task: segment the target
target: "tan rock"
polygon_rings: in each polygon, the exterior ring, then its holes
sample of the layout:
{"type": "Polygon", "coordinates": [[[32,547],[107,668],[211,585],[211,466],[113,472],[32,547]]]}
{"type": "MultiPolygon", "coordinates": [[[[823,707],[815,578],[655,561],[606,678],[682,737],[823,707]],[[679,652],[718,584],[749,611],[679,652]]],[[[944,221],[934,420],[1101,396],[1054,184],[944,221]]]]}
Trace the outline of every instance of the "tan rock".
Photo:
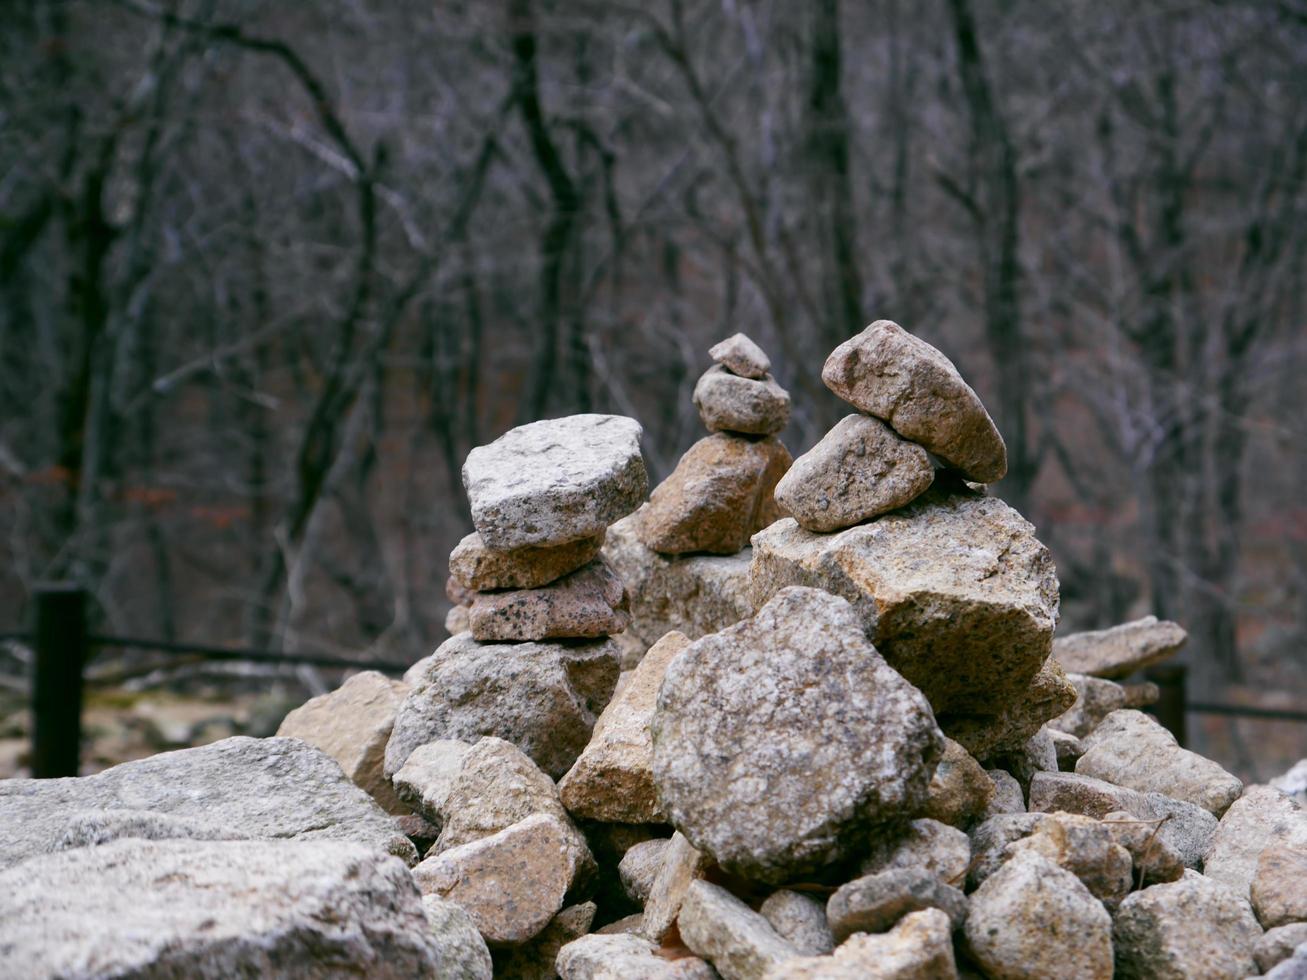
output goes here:
{"type": "Polygon", "coordinates": [[[589,933],[597,908],[595,902],[586,902],[567,907],[558,913],[541,932],[527,943],[496,950],[494,980],[553,980],[557,977],[556,962],[559,953],[564,946],[589,933]]]}
{"type": "Polygon", "coordinates": [[[1058,604],[1056,576],[1049,551],[1035,538],[1032,526],[1002,501],[938,479],[932,489],[904,508],[834,535],[804,531],[793,519],[782,519],[754,536],[748,593],[758,608],[785,586],[803,585],[824,589],[850,601],[877,650],[929,699],[937,715],[998,713],[1022,700],[1049,653],[1058,604]]]}
{"type": "Polygon", "coordinates": [[[1106,678],[1119,678],[1173,656],[1185,643],[1188,634],[1177,623],[1158,620],[1153,615],[1103,630],[1077,633],[1055,639],[1053,654],[1067,672],[1106,678]]]}
{"type": "Polygon", "coordinates": [[[833,392],[859,410],[883,420],[906,439],[919,444],[971,480],[987,484],[1002,479],[1007,469],[1006,449],[1001,436],[976,393],[966,383],[950,360],[935,348],[889,320],[879,320],[836,348],[823,366],[822,379],[833,392]]]}
{"type": "Polygon", "coordinates": [[[998,754],[1017,750],[1041,732],[1047,721],[1060,715],[1074,702],[1075,690],[1056,661],[1050,658],[1042,664],[1022,695],[996,715],[949,713],[938,716],[941,728],[978,758],[989,759],[998,754]]]}
{"type": "Polygon", "coordinates": [[[1301,922],[1307,922],[1307,849],[1272,845],[1263,850],[1259,858],[1250,891],[1251,902],[1260,924],[1266,929],[1301,922]]]}
{"type": "Polygon", "coordinates": [[[889,932],[877,935],[859,933],[852,936],[829,956],[807,957],[790,960],[766,974],[765,980],[954,980],[958,975],[954,958],[951,925],[948,915],[936,908],[906,914],[889,932]]]}
{"type": "Polygon", "coordinates": [[[944,744],[944,753],[930,781],[927,804],[921,815],[951,826],[965,828],[985,811],[994,792],[993,784],[984,769],[961,745],[946,737],[944,744]]]}
{"type": "Polygon", "coordinates": [[[839,421],[814,447],[798,459],[776,487],[776,500],[805,530],[827,532],[847,528],[907,504],[924,492],[934,480],[934,468],[924,448],[903,439],[878,419],[854,413],[839,421]]]}
{"type": "Polygon", "coordinates": [[[1268,929],[1254,947],[1254,958],[1261,972],[1266,975],[1276,966],[1291,958],[1297,949],[1303,948],[1304,966],[1307,966],[1307,921],[1268,929]]]}
{"type": "Polygon", "coordinates": [[[653,882],[644,911],[639,934],[656,943],[661,943],[676,919],[687,891],[692,883],[702,877],[711,863],[707,856],[692,846],[682,834],[678,832],[673,835],[663,853],[662,864],[653,882]]]}
{"type": "Polygon", "coordinates": [[[1174,736],[1150,716],[1134,710],[1122,710],[1111,713],[1084,741],[1085,752],[1076,763],[1075,773],[1100,779],[1143,792],[1163,792],[1174,798],[1191,802],[1220,817],[1242,791],[1243,783],[1215,762],[1179,746],[1174,736]]]}
{"type": "Polygon", "coordinates": [[[708,356],[734,374],[746,378],[759,379],[765,377],[770,369],[770,360],[764,351],[745,334],[738,332],[711,347],[708,356]]]}
{"type": "Polygon", "coordinates": [[[933,819],[919,819],[912,821],[902,833],[884,838],[874,844],[860,866],[860,874],[864,876],[895,869],[921,869],[957,888],[963,888],[971,861],[971,845],[967,833],[933,819]]]}
{"type": "Polygon", "coordinates": [[[608,705],[597,721],[591,741],[558,786],[563,803],[570,812],[589,819],[628,823],[665,822],[665,816],[658,798],[652,770],[653,754],[650,725],[667,665],[691,642],[681,633],[672,631],[654,644],[632,674],[630,680],[608,705]]]}
{"type": "Polygon", "coordinates": [[[1195,977],[1240,978],[1257,973],[1253,952],[1261,931],[1247,902],[1228,889],[1196,873],[1188,871],[1180,881],[1150,886],[1127,897],[1116,916],[1113,932],[1118,980],[1188,980],[1195,977]]]}
{"type": "Polygon", "coordinates": [[[626,933],[606,934],[602,931],[581,937],[561,948],[556,961],[556,969],[561,980],[717,980],[718,975],[704,960],[690,956],[672,960],[660,956],[656,945],[640,937],[626,933]]]}
{"type": "Polygon", "coordinates": [[[604,543],[603,533],[555,546],[531,546],[502,552],[487,547],[476,531],[463,538],[451,553],[449,564],[451,578],[466,589],[475,592],[508,589],[534,589],[546,585],[591,562],[598,554],[604,543]]]}
{"type": "Polygon", "coordinates": [[[1291,798],[1268,786],[1251,786],[1226,812],[1215,829],[1204,857],[1203,874],[1228,887],[1242,897],[1248,897],[1261,855],[1269,847],[1307,848],[1307,811],[1291,798]]]}
{"type": "Polygon", "coordinates": [[[781,517],[772,492],[791,464],[790,454],[774,436],[758,440],[718,433],[697,441],[682,457],[674,471],[653,491],[648,505],[640,510],[639,537],[648,548],[667,555],[700,552],[734,554],[748,546],[750,535],[781,517]]]}
{"type": "Polygon", "coordinates": [[[1160,825],[1158,820],[1141,819],[1125,811],[1113,811],[1102,818],[1103,826],[1107,828],[1115,842],[1125,848],[1131,855],[1135,880],[1147,885],[1178,880],[1184,873],[1184,862],[1177,850],[1159,833],[1160,825]]]}
{"type": "Polygon", "coordinates": [[[483,642],[605,637],[625,630],[630,623],[624,586],[615,571],[601,558],[542,588],[478,594],[470,606],[469,625],[473,638],[483,642]]]}
{"type": "Polygon", "coordinates": [[[561,909],[563,901],[581,866],[583,855],[573,847],[569,829],[554,817],[538,813],[498,833],[427,858],[413,868],[413,876],[423,894],[433,894],[462,906],[470,915],[484,939],[490,946],[522,944],[539,934],[561,909]]]}
{"type": "Polygon", "coordinates": [[[725,980],[758,980],[770,969],[798,956],[798,951],[777,933],[766,920],[725,889],[701,880],[692,883],[686,894],[677,922],[682,940],[687,947],[712,964],[725,980]]]}
{"type": "Polygon", "coordinates": [[[1112,832],[1098,820],[1080,815],[1059,812],[1045,815],[1030,834],[1007,845],[1004,852],[1008,859],[1025,852],[1038,853],[1074,874],[1109,911],[1114,910],[1132,889],[1132,859],[1129,851],[1116,842],[1112,832]]]}
{"type": "Polygon", "coordinates": [[[892,928],[904,915],[929,908],[940,909],[948,915],[955,929],[961,925],[967,915],[967,898],[960,890],[944,883],[938,878],[921,868],[896,868],[855,879],[843,885],[832,894],[827,904],[827,920],[837,941],[842,942],[856,932],[880,933],[892,928]]]}
{"type": "Polygon", "coordinates": [[[1113,976],[1112,918],[1077,877],[1039,854],[1023,853],[1007,862],[972,894],[964,931],[969,950],[987,977],[1055,977],[1067,980],[1110,980],[1113,976]]]}
{"type": "Polygon", "coordinates": [[[277,736],[298,738],[320,749],[336,760],[348,778],[367,792],[389,813],[405,814],[409,810],[397,796],[384,772],[384,755],[397,713],[409,689],[403,682],[389,679],[377,671],[364,671],[349,678],[336,690],[314,698],[288,713],[277,730],[277,736]]]}
{"type": "Polygon", "coordinates": [[[807,895],[792,890],[782,889],[775,892],[764,901],[758,910],[778,934],[805,956],[818,956],[828,954],[834,949],[835,941],[826,917],[825,909],[822,903],[807,895]]]}
{"type": "Polygon", "coordinates": [[[711,432],[727,432],[755,435],[772,435],[782,430],[788,422],[791,410],[790,395],[768,375],[756,380],[733,374],[717,364],[702,375],[696,385],[692,397],[704,425],[711,432]]]}

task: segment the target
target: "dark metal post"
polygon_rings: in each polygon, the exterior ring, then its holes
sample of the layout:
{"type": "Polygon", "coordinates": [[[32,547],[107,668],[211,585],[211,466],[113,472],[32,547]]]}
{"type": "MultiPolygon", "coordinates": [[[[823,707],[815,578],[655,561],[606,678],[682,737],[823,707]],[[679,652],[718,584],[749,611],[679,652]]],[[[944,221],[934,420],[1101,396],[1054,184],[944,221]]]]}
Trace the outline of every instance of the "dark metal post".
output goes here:
{"type": "Polygon", "coordinates": [[[79,586],[62,583],[38,587],[35,595],[36,607],[35,656],[32,684],[32,775],[37,778],[76,776],[79,770],[84,663],[87,643],[86,614],[86,593],[79,586]]]}
{"type": "Polygon", "coordinates": [[[1146,669],[1145,677],[1159,686],[1159,700],[1148,709],[1166,729],[1174,735],[1181,746],[1188,745],[1186,718],[1186,681],[1187,667],[1182,664],[1161,664],[1146,669]]]}

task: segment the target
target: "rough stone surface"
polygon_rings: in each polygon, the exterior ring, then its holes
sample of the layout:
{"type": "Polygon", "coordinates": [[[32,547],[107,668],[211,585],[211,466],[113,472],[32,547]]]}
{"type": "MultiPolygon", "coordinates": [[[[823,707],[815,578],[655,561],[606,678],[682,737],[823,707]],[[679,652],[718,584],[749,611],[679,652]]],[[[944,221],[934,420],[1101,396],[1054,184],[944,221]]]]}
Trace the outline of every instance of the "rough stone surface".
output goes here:
{"type": "Polygon", "coordinates": [[[1049,730],[1042,728],[1017,749],[992,755],[987,761],[1004,769],[1014,777],[1027,795],[1033,778],[1040,772],[1059,772],[1055,745],[1049,730]]]}
{"type": "Polygon", "coordinates": [[[1060,810],[1102,819],[1113,811],[1125,811],[1140,819],[1160,821],[1158,836],[1176,850],[1187,868],[1196,868],[1202,863],[1217,830],[1216,818],[1199,806],[1156,793],[1142,793],[1096,779],[1069,773],[1039,773],[1031,780],[1029,806],[1031,811],[1050,812],[1060,810]]]}
{"type": "Polygon", "coordinates": [[[1004,502],[940,479],[931,490],[904,508],[848,530],[827,535],[806,531],[787,518],[754,535],[749,593],[758,608],[787,585],[810,585],[844,597],[853,605],[869,637],[889,663],[926,694],[936,713],[996,713],[1022,699],[1049,653],[1058,607],[1058,585],[1050,553],[1034,536],[1033,527],[1004,502]]]}
{"type": "Polygon", "coordinates": [[[540,933],[527,943],[495,950],[495,980],[555,980],[557,956],[562,948],[589,932],[597,909],[595,902],[586,902],[567,907],[558,913],[540,933]]]}
{"type": "Polygon", "coordinates": [[[486,546],[479,533],[473,532],[462,539],[450,554],[449,565],[451,578],[470,592],[510,589],[535,589],[548,584],[589,563],[599,554],[605,539],[603,532],[556,546],[528,547],[505,551],[491,549],[486,546]]]}
{"type": "Polygon", "coordinates": [[[706,855],[692,846],[684,835],[678,832],[673,834],[663,853],[662,864],[652,884],[640,928],[640,935],[655,942],[661,942],[675,921],[690,885],[703,876],[710,863],[706,855]]]}
{"type": "Polygon", "coordinates": [[[1282,961],[1268,971],[1265,975],[1266,980],[1304,980],[1307,976],[1307,943],[1303,943],[1295,949],[1288,959],[1282,961]]]}
{"type": "Polygon", "coordinates": [[[556,969],[561,980],[716,980],[718,974],[702,959],[691,957],[672,960],[657,956],[655,944],[631,933],[586,935],[561,948],[556,961],[556,969]]]}
{"type": "Polygon", "coordinates": [[[1150,716],[1135,710],[1121,710],[1112,713],[1084,740],[1085,752],[1076,763],[1076,773],[1144,792],[1164,792],[1171,797],[1193,803],[1220,817],[1242,791],[1243,783],[1215,762],[1179,746],[1174,736],[1150,716]]]}
{"type": "Polygon", "coordinates": [[[963,831],[931,819],[919,819],[912,821],[900,835],[887,837],[874,845],[860,867],[861,875],[869,875],[895,869],[922,869],[948,884],[958,888],[963,887],[971,860],[971,845],[969,837],[963,831]]]}
{"type": "Polygon", "coordinates": [[[889,929],[908,913],[934,907],[945,912],[955,928],[961,926],[967,915],[967,899],[963,893],[921,868],[897,868],[855,879],[843,885],[832,894],[827,904],[827,920],[837,941],[842,942],[855,932],[879,933],[889,929]]]}
{"type": "Polygon", "coordinates": [[[1026,852],[1038,853],[1074,874],[1109,911],[1115,909],[1131,889],[1133,864],[1130,852],[1116,842],[1110,830],[1096,819],[1079,815],[1059,812],[1045,815],[1028,835],[1007,845],[1003,851],[1007,859],[1026,852]]]}
{"type": "Polygon", "coordinates": [[[1244,897],[1249,895],[1261,854],[1269,847],[1307,848],[1307,811],[1293,800],[1276,790],[1266,786],[1253,786],[1226,811],[1212,837],[1204,857],[1203,873],[1244,897]]]}
{"type": "Polygon", "coordinates": [[[64,832],[48,850],[57,851],[100,845],[121,839],[156,840],[233,840],[248,839],[241,831],[193,818],[184,818],[146,810],[111,809],[107,810],[91,810],[67,814],[64,832]]]}
{"type": "Polygon", "coordinates": [[[765,980],[953,980],[958,976],[953,950],[951,923],[947,915],[938,908],[909,913],[890,931],[878,935],[854,934],[829,956],[805,957],[789,961],[766,974],[765,980]]]}
{"type": "Polygon", "coordinates": [[[437,828],[437,834],[444,820],[448,795],[468,753],[472,747],[470,743],[452,739],[439,739],[419,746],[413,751],[393,778],[393,784],[400,798],[437,828]]]}
{"type": "Polygon", "coordinates": [[[938,716],[941,728],[977,758],[986,759],[1019,749],[1041,733],[1051,732],[1044,723],[1062,714],[1074,701],[1075,691],[1058,664],[1050,658],[1044,662],[1021,696],[996,715],[949,713],[938,716]]]}
{"type": "Polygon", "coordinates": [[[783,889],[775,892],[766,899],[759,908],[759,912],[780,936],[791,944],[799,952],[807,956],[818,956],[830,953],[834,949],[835,941],[827,920],[824,906],[813,898],[795,891],[783,889]]]}
{"type": "Polygon", "coordinates": [[[726,980],[758,980],[770,969],[799,955],[795,947],[779,935],[763,917],[726,890],[702,880],[693,882],[687,892],[678,917],[679,932],[685,945],[698,955],[709,961],[726,980]]]}
{"type": "Polygon", "coordinates": [[[791,409],[790,395],[768,375],[756,380],[735,375],[716,364],[701,376],[693,392],[693,402],[705,427],[711,432],[727,432],[756,435],[772,435],[782,430],[788,422],[791,409]]]}
{"type": "Polygon", "coordinates": [[[1031,834],[1048,818],[1047,814],[1038,813],[998,814],[973,828],[970,833],[972,857],[968,872],[967,886],[974,889],[997,871],[1009,857],[1007,846],[1031,834]]]}
{"type": "Polygon", "coordinates": [[[445,960],[404,862],[362,845],[337,841],[158,841],[122,840],[100,846],[37,856],[0,874],[0,972],[14,978],[185,977],[207,978],[250,977],[324,978],[350,975],[389,978],[433,976],[445,960]]]}
{"type": "Polygon", "coordinates": [[[984,813],[994,792],[993,784],[985,771],[973,757],[956,741],[946,738],[944,752],[930,781],[928,801],[921,815],[951,826],[964,828],[984,813]]]}
{"type": "Polygon", "coordinates": [[[750,536],[782,516],[772,492],[791,464],[790,454],[779,440],[773,437],[755,440],[718,432],[695,443],[682,457],[674,471],[653,491],[649,503],[639,511],[639,537],[648,548],[663,554],[702,552],[731,555],[748,546],[750,536]]]}
{"type": "Polygon", "coordinates": [[[521,945],[541,932],[562,907],[564,898],[582,866],[584,855],[576,849],[569,828],[552,816],[537,813],[498,833],[424,859],[412,872],[423,894],[433,894],[464,907],[488,945],[521,945]]]}
{"type": "Polygon", "coordinates": [[[1270,786],[1293,798],[1300,804],[1307,805],[1307,759],[1302,759],[1280,776],[1270,781],[1270,786]]]}
{"type": "Polygon", "coordinates": [[[116,766],[92,776],[57,779],[13,779],[0,781],[0,868],[6,868],[30,856],[51,851],[89,811],[145,810],[174,819],[166,836],[177,836],[177,821],[192,821],[218,829],[228,838],[352,841],[413,861],[417,852],[373,799],[345,776],[337,763],[322,751],[298,739],[233,737],[201,747],[170,752],[116,766]]]}
{"type": "Polygon", "coordinates": [[[1307,921],[1268,929],[1254,946],[1254,958],[1261,973],[1269,973],[1274,967],[1293,956],[1296,949],[1303,947],[1302,965],[1304,969],[1297,979],[1307,975],[1307,921]]]}
{"type": "Polygon", "coordinates": [[[727,870],[777,885],[854,851],[868,825],[903,820],[918,811],[925,802],[930,775],[943,749],[943,741],[923,696],[889,668],[865,638],[851,607],[841,599],[816,589],[793,588],[780,592],[750,620],[692,643],[667,667],[652,725],[655,782],[672,823],[727,870]]]}
{"type": "Polygon", "coordinates": [[[766,376],[771,366],[769,357],[754,341],[744,334],[738,332],[711,347],[708,354],[716,363],[720,364],[733,374],[746,378],[760,379],[766,376]]]}
{"type": "Polygon", "coordinates": [[[656,838],[636,844],[627,850],[619,862],[618,871],[623,888],[628,897],[642,906],[648,901],[655,880],[662,866],[669,840],[656,838]]]}
{"type": "Polygon", "coordinates": [[[1125,688],[1115,682],[1082,674],[1066,674],[1068,680],[1076,689],[1076,701],[1066,712],[1049,722],[1049,727],[1080,738],[1087,736],[1111,713],[1126,707],[1127,695],[1125,688]]]}
{"type": "Polygon", "coordinates": [[[662,681],[668,665],[691,642],[681,632],[672,631],[651,647],[622,689],[606,707],[597,722],[590,742],[559,785],[559,792],[566,809],[579,816],[602,821],[632,823],[665,822],[665,816],[657,795],[652,768],[653,754],[650,727],[662,681]]]}
{"type": "Polygon", "coordinates": [[[1178,880],[1184,873],[1184,862],[1177,850],[1159,833],[1160,828],[1156,820],[1142,820],[1125,811],[1115,811],[1103,816],[1102,821],[1116,843],[1125,848],[1131,855],[1135,880],[1148,884],[1160,883],[1178,880]]]}
{"type": "Polygon", "coordinates": [[[1027,852],[1011,859],[985,881],[972,895],[964,933],[968,948],[987,976],[1007,978],[1064,978],[1068,980],[1110,980],[1113,976],[1112,919],[1099,901],[1095,899],[1077,877],[1041,855],[1027,852]]]}
{"type": "Polygon", "coordinates": [[[987,483],[1001,480],[1007,469],[1006,448],[999,433],[976,393],[968,386],[950,360],[937,349],[889,320],[879,320],[837,347],[826,360],[821,377],[829,389],[859,410],[886,421],[899,435],[922,446],[973,481],[987,483]]]}
{"type": "Polygon", "coordinates": [[[1262,933],[1247,902],[1228,889],[1193,872],[1188,872],[1180,881],[1154,885],[1128,896],[1116,916],[1113,934],[1116,959],[1116,976],[1122,980],[1185,980],[1196,977],[1241,978],[1258,972],[1252,953],[1262,933]]]}
{"type": "Polygon", "coordinates": [[[1250,891],[1251,903],[1262,927],[1268,929],[1299,922],[1307,922],[1307,849],[1272,845],[1261,852],[1250,891]]]}
{"type": "Polygon", "coordinates": [[[605,637],[624,631],[630,622],[623,582],[602,557],[548,585],[537,588],[478,594],[469,607],[469,627],[474,639],[483,642],[605,637]]]}
{"type": "Polygon", "coordinates": [[[1185,630],[1174,622],[1157,620],[1153,615],[1103,630],[1077,633],[1054,639],[1053,654],[1066,671],[1109,679],[1125,677],[1133,672],[1172,657],[1188,639],[1185,630]]]}
{"type": "Polygon", "coordinates": [[[637,531],[644,509],[610,527],[604,554],[625,582],[632,621],[627,633],[637,635],[646,648],[671,630],[682,631],[692,640],[728,627],[752,615],[753,607],[748,594],[748,583],[752,549],[746,548],[738,554],[729,556],[696,555],[664,556],[648,548],[639,540],[637,531]]]}
{"type": "Polygon", "coordinates": [[[424,895],[421,900],[430,930],[436,940],[439,960],[435,976],[452,980],[493,980],[493,967],[490,952],[470,916],[460,906],[431,895],[424,895]]]}
{"type": "Polygon", "coordinates": [[[642,428],[634,419],[610,415],[584,414],[530,423],[514,428],[490,444],[470,450],[461,472],[471,509],[472,520],[486,547],[501,550],[556,545],[599,535],[610,524],[637,508],[648,490],[648,479],[639,445],[642,428]]]}
{"type": "Polygon", "coordinates": [[[414,687],[400,708],[386,753],[385,771],[393,776],[416,747],[441,738],[472,742],[483,736],[496,736],[516,744],[552,778],[561,778],[588,742],[595,720],[612,695],[618,676],[618,647],[610,640],[575,643],[481,644],[467,633],[447,639],[432,655],[414,665],[405,676],[414,687]]]}
{"type": "Polygon", "coordinates": [[[847,528],[907,504],[924,492],[934,480],[934,468],[925,449],[905,440],[876,418],[854,414],[839,421],[812,449],[798,458],[776,487],[776,500],[805,530],[827,532],[847,528]]]}
{"type": "Polygon", "coordinates": [[[982,818],[985,819],[1002,813],[1026,813],[1025,797],[1020,783],[1007,770],[997,769],[989,769],[985,771],[993,784],[995,792],[982,818]]]}

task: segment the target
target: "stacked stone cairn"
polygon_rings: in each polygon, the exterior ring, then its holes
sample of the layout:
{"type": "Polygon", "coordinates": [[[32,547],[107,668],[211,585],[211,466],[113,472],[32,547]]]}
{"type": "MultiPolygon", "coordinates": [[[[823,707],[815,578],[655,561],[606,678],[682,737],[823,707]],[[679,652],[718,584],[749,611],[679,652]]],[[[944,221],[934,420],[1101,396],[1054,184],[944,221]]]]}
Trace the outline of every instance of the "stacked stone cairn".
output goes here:
{"type": "MultiPolygon", "coordinates": [[[[364,673],[288,715],[278,738],[238,738],[129,763],[84,779],[0,781],[0,963],[6,976],[337,976],[610,980],[946,980],[957,977],[1105,980],[1307,976],[1307,812],[1295,797],[1306,761],[1273,785],[1247,786],[1139,712],[1158,692],[1127,677],[1179,650],[1185,631],[1152,618],[1053,640],[1058,585],[1046,551],[1022,517],[976,484],[1001,474],[1001,444],[974,396],[939,352],[882,321],[835,351],[825,374],[861,411],[793,465],[811,478],[789,488],[794,512],[754,534],[747,579],[753,610],[697,640],[670,630],[619,677],[616,639],[622,603],[593,562],[605,526],[637,507],[645,490],[636,423],[614,416],[580,416],[525,426],[470,454],[464,475],[477,531],[450,559],[471,623],[397,682],[364,673]],[[925,451],[934,476],[924,492],[909,475],[925,451]],[[588,568],[592,585],[563,587],[588,568]]],[[[689,560],[640,547],[650,562],[689,560]]]]}

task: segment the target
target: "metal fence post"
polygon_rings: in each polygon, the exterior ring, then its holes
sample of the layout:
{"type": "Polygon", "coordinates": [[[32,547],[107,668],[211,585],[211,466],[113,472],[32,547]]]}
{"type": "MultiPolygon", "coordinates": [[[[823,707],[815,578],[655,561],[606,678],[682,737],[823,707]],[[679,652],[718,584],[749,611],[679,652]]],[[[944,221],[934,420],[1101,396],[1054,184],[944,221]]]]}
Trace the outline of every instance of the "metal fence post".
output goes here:
{"type": "Polygon", "coordinates": [[[1162,664],[1145,669],[1145,678],[1159,685],[1159,700],[1147,710],[1155,716],[1161,725],[1174,735],[1181,746],[1188,745],[1186,717],[1186,681],[1187,667],[1182,664],[1162,664]]]}
{"type": "Polygon", "coordinates": [[[35,655],[32,684],[32,741],[31,766],[33,776],[37,778],[76,776],[79,769],[84,665],[87,645],[86,592],[75,584],[58,583],[38,587],[35,593],[36,610],[35,655]]]}

